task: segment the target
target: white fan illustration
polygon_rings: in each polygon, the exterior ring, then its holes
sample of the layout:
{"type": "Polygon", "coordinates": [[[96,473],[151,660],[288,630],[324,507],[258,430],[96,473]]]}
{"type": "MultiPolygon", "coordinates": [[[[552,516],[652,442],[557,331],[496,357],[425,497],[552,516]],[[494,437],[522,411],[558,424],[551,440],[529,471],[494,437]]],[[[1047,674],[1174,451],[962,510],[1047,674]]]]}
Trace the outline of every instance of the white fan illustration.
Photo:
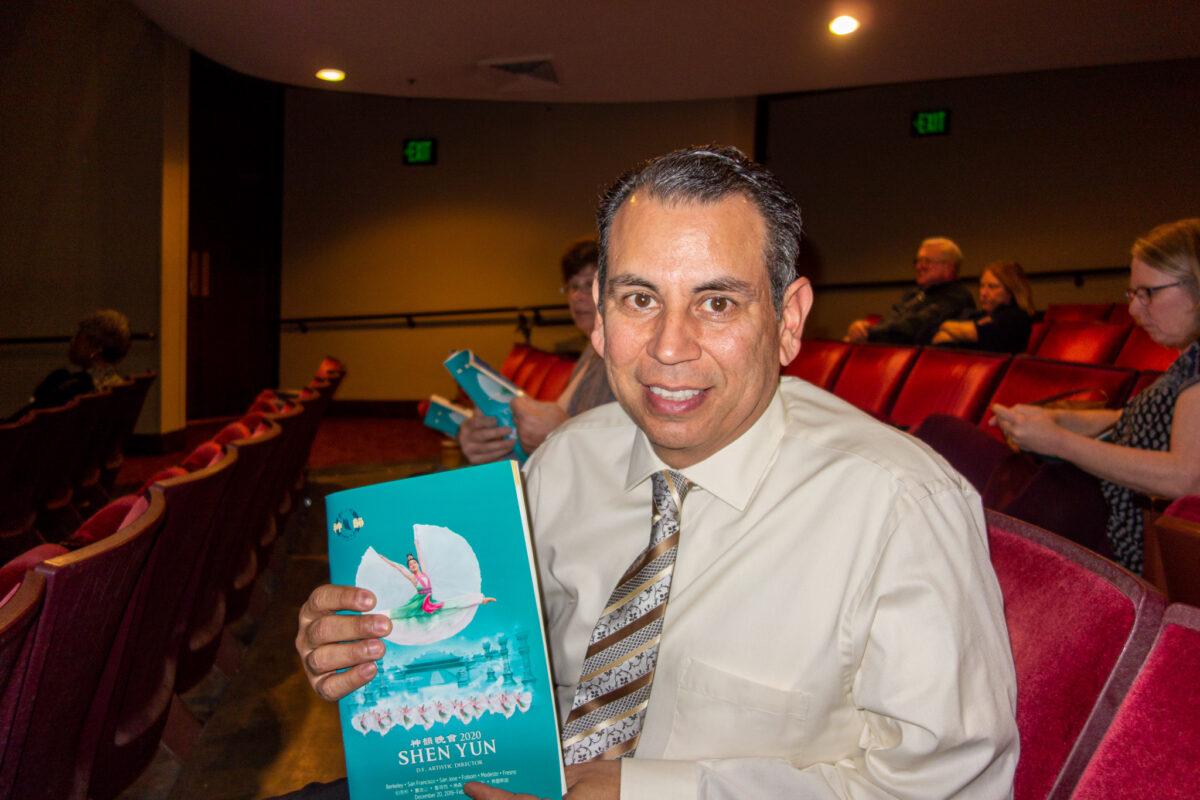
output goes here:
{"type": "Polygon", "coordinates": [[[448,528],[417,523],[414,527],[414,552],[398,559],[385,558],[371,546],[363,553],[356,575],[355,585],[371,590],[377,597],[376,613],[386,614],[392,618],[393,628],[386,640],[405,645],[426,644],[443,640],[460,632],[472,621],[479,606],[494,599],[483,596],[480,567],[474,551],[463,537],[448,528]],[[407,556],[415,555],[415,562],[407,556]]]}

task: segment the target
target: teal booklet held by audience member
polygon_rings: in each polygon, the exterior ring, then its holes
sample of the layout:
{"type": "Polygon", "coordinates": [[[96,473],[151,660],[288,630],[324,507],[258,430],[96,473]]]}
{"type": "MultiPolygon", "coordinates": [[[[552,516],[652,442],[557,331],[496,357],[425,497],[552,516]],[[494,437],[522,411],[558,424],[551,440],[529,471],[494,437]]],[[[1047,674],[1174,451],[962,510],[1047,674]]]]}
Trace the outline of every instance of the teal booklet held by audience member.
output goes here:
{"type": "Polygon", "coordinates": [[[538,584],[519,469],[513,460],[499,462],[342,491],[326,497],[331,581],[367,588],[378,598],[374,613],[387,614],[393,623],[375,679],[339,701],[350,794],[353,800],[438,800],[463,797],[462,786],[472,780],[543,798],[560,798],[566,790],[538,584]]]}
{"type": "Polygon", "coordinates": [[[447,400],[439,395],[435,394],[429,398],[429,406],[423,420],[423,424],[452,438],[457,437],[459,429],[463,421],[472,415],[471,411],[447,400]]]}
{"type": "Polygon", "coordinates": [[[443,364],[483,415],[496,418],[498,425],[512,428],[515,442],[512,456],[522,463],[528,457],[516,435],[516,429],[510,404],[513,398],[524,394],[518,387],[469,350],[460,350],[453,353],[443,364]]]}

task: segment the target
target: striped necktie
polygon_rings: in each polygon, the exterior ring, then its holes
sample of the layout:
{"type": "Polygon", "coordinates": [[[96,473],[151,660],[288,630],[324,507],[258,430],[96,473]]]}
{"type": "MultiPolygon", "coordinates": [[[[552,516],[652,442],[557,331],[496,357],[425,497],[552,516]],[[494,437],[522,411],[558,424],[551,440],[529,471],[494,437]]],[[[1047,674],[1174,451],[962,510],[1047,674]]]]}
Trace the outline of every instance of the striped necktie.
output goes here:
{"type": "Polygon", "coordinates": [[[598,759],[614,759],[634,755],[650,694],[679,541],[680,508],[691,484],[681,473],[665,470],[652,475],[653,489],[652,527],[649,547],[640,554],[618,582],[598,620],[590,640],[574,702],[563,729],[564,760],[567,765],[598,759]]]}

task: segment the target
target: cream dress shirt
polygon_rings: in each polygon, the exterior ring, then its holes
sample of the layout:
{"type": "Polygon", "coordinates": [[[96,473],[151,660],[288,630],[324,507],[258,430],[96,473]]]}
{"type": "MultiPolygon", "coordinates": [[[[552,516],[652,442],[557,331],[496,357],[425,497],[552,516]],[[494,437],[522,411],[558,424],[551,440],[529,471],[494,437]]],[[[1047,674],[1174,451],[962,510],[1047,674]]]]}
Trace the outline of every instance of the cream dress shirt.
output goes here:
{"type": "MultiPolygon", "coordinates": [[[[653,688],[636,757],[622,762],[621,798],[1009,798],[1019,749],[1015,721],[1015,678],[998,585],[990,563],[979,497],[965,480],[923,444],[805,382],[785,377],[768,409],[744,435],[712,457],[681,472],[695,484],[682,505],[680,543],[653,688]]],[[[652,472],[664,468],[646,439],[617,404],[608,404],[573,419],[553,433],[527,463],[527,491],[543,585],[560,713],[569,711],[588,638],[617,579],[649,542],[652,472]]]]}

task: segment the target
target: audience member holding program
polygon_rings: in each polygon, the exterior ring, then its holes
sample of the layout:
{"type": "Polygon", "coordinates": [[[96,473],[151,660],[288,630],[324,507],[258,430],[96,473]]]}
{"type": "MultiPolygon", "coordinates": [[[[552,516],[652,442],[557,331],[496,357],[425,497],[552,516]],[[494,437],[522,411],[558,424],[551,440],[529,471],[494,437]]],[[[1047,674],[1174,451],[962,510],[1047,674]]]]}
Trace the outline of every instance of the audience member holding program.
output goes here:
{"type": "Polygon", "coordinates": [[[913,262],[917,287],[906,292],[878,324],[872,324],[864,319],[854,321],[843,340],[854,343],[870,341],[900,344],[929,344],[943,321],[960,316],[976,306],[969,290],[958,281],[958,273],[962,259],[961,249],[951,239],[935,237],[923,241],[913,262]]]}
{"type": "Polygon", "coordinates": [[[937,345],[943,345],[1003,353],[1023,353],[1027,347],[1035,312],[1030,285],[1020,264],[1014,261],[995,261],[984,267],[980,279],[980,308],[966,313],[960,318],[943,322],[930,343],[937,345]]]}
{"type": "MultiPolygon", "coordinates": [[[[532,456],[524,470],[560,704],[570,799],[852,797],[997,798],[1010,796],[1017,755],[1014,671],[998,584],[990,564],[980,496],[927,447],[806,382],[779,375],[797,353],[813,290],[794,270],[800,242],[800,208],[773,175],[732,148],[694,148],[657,158],[617,181],[598,209],[601,250],[595,292],[600,312],[591,338],[618,400],[564,422],[532,456]]],[[[370,613],[376,600],[365,589],[327,585],[315,589],[301,611],[296,646],[314,690],[330,701],[372,680],[390,620],[370,613]]],[[[464,791],[477,800],[514,798],[501,788],[468,783],[464,791]]]]}
{"type": "MultiPolygon", "coordinates": [[[[566,388],[555,402],[546,402],[527,397],[516,398],[512,404],[518,434],[526,451],[531,452],[540,445],[549,433],[571,417],[614,399],[601,360],[589,343],[585,346],[566,388]]],[[[597,312],[590,288],[597,271],[598,247],[594,239],[583,239],[571,245],[562,257],[561,265],[563,281],[561,290],[567,298],[571,315],[576,327],[587,338],[591,334],[597,312]]],[[[492,462],[509,456],[514,446],[510,428],[497,426],[495,418],[476,415],[465,420],[459,430],[458,441],[466,459],[473,464],[492,462]]]]}

